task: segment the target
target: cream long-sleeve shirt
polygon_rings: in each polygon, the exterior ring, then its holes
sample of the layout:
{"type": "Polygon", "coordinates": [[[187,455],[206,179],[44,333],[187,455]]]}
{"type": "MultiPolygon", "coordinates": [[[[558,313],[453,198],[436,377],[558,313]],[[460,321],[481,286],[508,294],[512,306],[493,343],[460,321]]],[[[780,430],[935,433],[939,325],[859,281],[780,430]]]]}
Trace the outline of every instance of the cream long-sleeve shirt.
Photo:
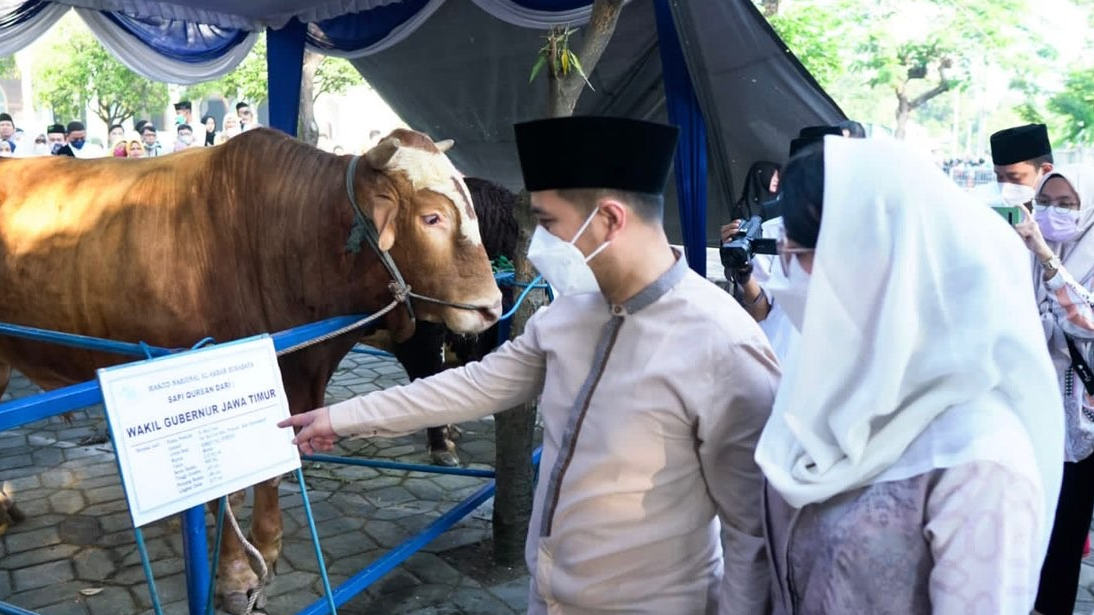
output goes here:
{"type": "Polygon", "coordinates": [[[574,615],[626,612],[632,614],[761,614],[768,611],[769,574],[761,523],[762,474],[753,458],[755,444],[770,412],[779,376],[777,361],[758,325],[726,293],[687,269],[682,257],[668,272],[625,304],[612,306],[598,293],[562,297],[530,318],[524,334],[477,363],[331,406],[331,423],[337,435],[397,436],[437,424],[472,420],[542,396],[539,405],[544,425],[543,453],[525,554],[532,578],[529,612],[574,615]],[[719,539],[719,526],[725,545],[724,558],[719,539]]]}

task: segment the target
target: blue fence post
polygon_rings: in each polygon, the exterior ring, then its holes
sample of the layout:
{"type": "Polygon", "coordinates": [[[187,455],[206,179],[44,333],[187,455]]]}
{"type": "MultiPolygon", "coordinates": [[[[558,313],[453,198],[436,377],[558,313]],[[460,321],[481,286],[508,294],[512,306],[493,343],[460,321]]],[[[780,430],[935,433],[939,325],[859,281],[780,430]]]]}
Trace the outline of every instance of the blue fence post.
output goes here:
{"type": "Polygon", "coordinates": [[[203,615],[207,606],[210,579],[204,505],[200,505],[190,508],[182,513],[184,559],[189,611],[190,615],[203,615]]]}

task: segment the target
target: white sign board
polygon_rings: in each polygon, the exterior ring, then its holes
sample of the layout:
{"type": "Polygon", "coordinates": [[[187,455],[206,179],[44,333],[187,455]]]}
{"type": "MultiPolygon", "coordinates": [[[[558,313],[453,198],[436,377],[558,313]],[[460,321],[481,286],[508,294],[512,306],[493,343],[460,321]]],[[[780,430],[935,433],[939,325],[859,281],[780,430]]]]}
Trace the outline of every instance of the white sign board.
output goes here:
{"type": "Polygon", "coordinates": [[[277,428],[276,423],[290,415],[274,347],[270,336],[262,336],[177,355],[97,370],[107,415],[134,526],[140,526],[301,467],[297,448],[291,444],[292,428],[277,428]]]}

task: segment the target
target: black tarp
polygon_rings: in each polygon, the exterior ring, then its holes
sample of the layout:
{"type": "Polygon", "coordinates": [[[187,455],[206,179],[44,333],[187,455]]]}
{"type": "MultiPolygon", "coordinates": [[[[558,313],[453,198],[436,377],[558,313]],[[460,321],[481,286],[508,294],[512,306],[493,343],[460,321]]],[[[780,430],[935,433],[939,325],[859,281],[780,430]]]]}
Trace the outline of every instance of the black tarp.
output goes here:
{"type": "MultiPolygon", "coordinates": [[[[458,145],[449,153],[461,171],[519,189],[522,181],[513,143],[512,123],[544,116],[548,86],[542,75],[529,85],[529,74],[546,32],[517,27],[498,21],[466,0],[450,0],[408,39],[389,49],[352,62],[362,75],[409,125],[436,138],[454,138],[458,145]]],[[[805,125],[835,123],[845,116],[789,51],[749,0],[696,0],[672,3],[677,27],[710,134],[710,167],[707,233],[708,245],[716,245],[719,225],[725,220],[751,162],[760,159],[784,161],[790,139],[805,125]]],[[[633,0],[623,9],[614,36],[590,78],[594,89],[583,92],[575,113],[616,115],[667,122],[652,0],[633,0]]],[[[681,241],[674,191],[669,189],[665,226],[671,241],[681,241]]],[[[571,43],[580,49],[580,32],[571,43]]]]}

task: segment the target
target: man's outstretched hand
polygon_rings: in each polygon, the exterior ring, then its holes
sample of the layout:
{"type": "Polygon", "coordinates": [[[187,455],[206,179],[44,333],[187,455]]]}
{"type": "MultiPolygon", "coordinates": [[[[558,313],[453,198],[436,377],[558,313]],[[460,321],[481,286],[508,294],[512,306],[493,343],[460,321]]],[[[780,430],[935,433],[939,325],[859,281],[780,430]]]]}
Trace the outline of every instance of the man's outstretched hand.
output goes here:
{"type": "Polygon", "coordinates": [[[330,452],[337,438],[331,426],[329,411],[328,407],[321,407],[309,412],[292,416],[278,423],[278,427],[297,427],[301,428],[292,441],[299,449],[302,454],[312,454],[316,452],[330,452]]]}

